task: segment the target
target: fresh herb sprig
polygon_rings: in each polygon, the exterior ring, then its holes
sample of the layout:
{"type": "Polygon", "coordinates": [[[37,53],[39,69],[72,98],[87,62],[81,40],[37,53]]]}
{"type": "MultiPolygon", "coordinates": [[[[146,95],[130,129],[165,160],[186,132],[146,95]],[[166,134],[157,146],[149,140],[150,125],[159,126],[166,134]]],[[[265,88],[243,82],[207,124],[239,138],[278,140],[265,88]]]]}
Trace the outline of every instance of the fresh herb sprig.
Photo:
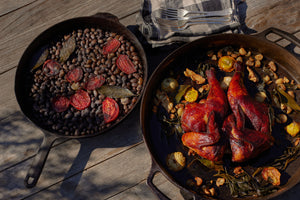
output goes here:
{"type": "Polygon", "coordinates": [[[296,145],[291,147],[287,147],[287,148],[284,152],[279,158],[275,159],[271,166],[275,167],[280,170],[285,170],[290,163],[295,160],[300,156],[300,143],[296,145]]]}

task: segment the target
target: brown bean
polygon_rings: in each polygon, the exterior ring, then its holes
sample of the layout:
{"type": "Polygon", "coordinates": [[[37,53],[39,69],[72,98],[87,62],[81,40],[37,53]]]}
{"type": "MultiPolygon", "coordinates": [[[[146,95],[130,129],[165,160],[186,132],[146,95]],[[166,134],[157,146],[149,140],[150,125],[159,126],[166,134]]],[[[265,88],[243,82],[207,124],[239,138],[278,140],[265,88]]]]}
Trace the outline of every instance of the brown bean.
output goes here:
{"type": "Polygon", "coordinates": [[[133,56],[133,58],[131,58],[135,61],[138,61],[139,59],[139,57],[137,56],[133,56]]]}
{"type": "MultiPolygon", "coordinates": [[[[104,95],[98,94],[97,90],[87,91],[91,99],[91,103],[89,107],[82,111],[78,111],[74,107],[70,106],[66,112],[58,113],[53,110],[49,100],[58,95],[61,95],[69,97],[74,94],[77,89],[84,88],[87,79],[93,75],[102,75],[106,80],[108,85],[115,85],[126,88],[131,89],[133,93],[139,94],[142,88],[143,78],[143,68],[141,64],[140,59],[133,45],[121,35],[93,28],[85,28],[87,29],[74,31],[70,34],[64,36],[63,41],[74,35],[78,47],[74,56],[72,55],[62,67],[57,76],[53,77],[46,77],[42,70],[37,70],[34,74],[34,83],[32,86],[30,95],[35,101],[33,108],[35,111],[34,115],[43,122],[51,129],[55,130],[62,134],[71,135],[92,134],[110,126],[114,123],[104,124],[103,122],[101,104],[105,97],[104,95]],[[121,54],[126,54],[132,59],[133,63],[137,66],[138,72],[131,75],[124,74],[116,65],[116,58],[121,54]],[[71,70],[81,65],[83,72],[83,77],[78,83],[70,83],[65,80],[65,74],[71,70]],[[113,38],[117,39],[122,43],[117,52],[110,54],[106,56],[102,54],[102,50],[107,41],[113,38]],[[69,121],[67,124],[65,120],[69,121]],[[73,87],[75,84],[77,87],[73,87]]],[[[123,98],[116,101],[124,106],[122,106],[124,110],[123,114],[127,113],[135,104],[136,98],[123,98]]],[[[53,59],[59,59],[60,50],[62,47],[63,42],[59,41],[49,49],[50,54],[49,57],[53,59]]]]}
{"type": "Polygon", "coordinates": [[[130,51],[133,52],[135,51],[135,47],[134,46],[130,46],[130,51]]]}

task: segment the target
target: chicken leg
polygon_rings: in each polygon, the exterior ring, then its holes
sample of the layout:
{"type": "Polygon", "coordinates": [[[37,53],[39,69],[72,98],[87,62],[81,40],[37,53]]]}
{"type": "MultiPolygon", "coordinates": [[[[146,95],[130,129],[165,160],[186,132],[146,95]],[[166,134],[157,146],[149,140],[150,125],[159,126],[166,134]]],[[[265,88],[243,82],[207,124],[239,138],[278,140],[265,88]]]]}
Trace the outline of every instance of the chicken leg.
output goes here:
{"type": "Polygon", "coordinates": [[[225,149],[225,139],[221,134],[218,125],[222,123],[226,116],[229,108],[226,96],[224,92],[221,88],[218,81],[215,76],[214,69],[211,69],[206,71],[208,82],[210,86],[210,90],[207,98],[205,103],[195,103],[187,104],[184,110],[183,115],[181,121],[181,125],[183,129],[186,133],[183,134],[182,139],[183,144],[195,152],[202,157],[208,159],[212,161],[220,161],[223,157],[225,149]]]}
{"type": "Polygon", "coordinates": [[[223,125],[223,130],[228,134],[232,153],[232,162],[242,162],[247,160],[256,156],[267,149],[272,146],[273,142],[273,138],[271,135],[269,114],[268,113],[269,110],[267,105],[263,103],[255,101],[249,94],[243,82],[244,74],[243,70],[244,68],[241,63],[237,62],[234,65],[236,71],[235,72],[229,85],[228,92],[227,94],[229,103],[233,112],[233,114],[227,117],[223,125]],[[253,127],[245,127],[246,117],[248,118],[251,123],[253,127]]]}

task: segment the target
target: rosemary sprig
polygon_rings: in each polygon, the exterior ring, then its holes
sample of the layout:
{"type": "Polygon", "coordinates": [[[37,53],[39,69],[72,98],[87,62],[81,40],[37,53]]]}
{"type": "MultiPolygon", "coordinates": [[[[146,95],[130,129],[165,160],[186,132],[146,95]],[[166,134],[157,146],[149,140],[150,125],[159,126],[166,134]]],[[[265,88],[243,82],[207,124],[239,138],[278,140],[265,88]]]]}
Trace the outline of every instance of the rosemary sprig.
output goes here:
{"type": "Polygon", "coordinates": [[[242,172],[239,176],[233,176],[229,174],[228,173],[226,169],[224,172],[225,173],[218,173],[215,175],[224,178],[225,178],[226,182],[227,183],[230,190],[230,194],[234,197],[243,197],[251,195],[251,196],[256,194],[258,195],[257,189],[256,188],[256,184],[253,184],[252,177],[247,174],[246,172],[242,172]]]}
{"type": "Polygon", "coordinates": [[[300,144],[297,145],[292,147],[287,147],[287,148],[284,152],[279,158],[275,159],[271,166],[275,167],[280,170],[285,170],[289,164],[300,156],[300,144]]]}
{"type": "Polygon", "coordinates": [[[163,115],[161,121],[162,127],[163,125],[162,131],[163,131],[165,135],[170,136],[175,134],[175,135],[179,137],[183,134],[183,130],[182,130],[180,121],[177,115],[175,115],[176,117],[172,119],[169,118],[165,115],[163,115]]]}
{"type": "Polygon", "coordinates": [[[197,68],[195,72],[199,74],[203,77],[206,77],[206,72],[205,74],[206,70],[207,70],[213,67],[213,65],[212,64],[208,64],[200,63],[197,68]]]}
{"type": "Polygon", "coordinates": [[[258,182],[255,177],[250,175],[245,171],[244,170],[239,174],[234,176],[229,174],[225,168],[224,172],[219,171],[218,173],[214,175],[220,177],[225,178],[226,182],[228,185],[230,192],[230,194],[234,197],[258,196],[262,196],[275,192],[278,188],[272,185],[267,185],[261,182],[258,182]]]}

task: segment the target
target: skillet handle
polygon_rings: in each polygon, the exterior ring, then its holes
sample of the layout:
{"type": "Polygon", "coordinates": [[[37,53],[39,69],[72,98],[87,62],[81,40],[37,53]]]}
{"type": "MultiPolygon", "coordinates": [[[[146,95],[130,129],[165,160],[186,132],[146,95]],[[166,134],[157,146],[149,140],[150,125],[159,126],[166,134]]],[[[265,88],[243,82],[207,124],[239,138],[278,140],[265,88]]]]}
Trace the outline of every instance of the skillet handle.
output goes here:
{"type": "Polygon", "coordinates": [[[97,13],[94,15],[92,16],[94,17],[103,18],[111,20],[115,22],[119,23],[119,21],[118,17],[110,13],[104,13],[106,12],[102,13],[97,13]]]}
{"type": "Polygon", "coordinates": [[[35,186],[40,176],[45,163],[52,145],[57,138],[58,137],[53,136],[49,134],[45,133],[44,136],[43,141],[31,165],[25,178],[24,183],[27,188],[31,188],[35,186]]]}
{"type": "Polygon", "coordinates": [[[150,172],[147,179],[147,184],[151,189],[153,193],[157,195],[157,197],[161,200],[171,200],[162,192],[154,185],[153,180],[155,175],[160,172],[160,170],[156,163],[152,160],[152,164],[150,172]]]}
{"type": "MultiPolygon", "coordinates": [[[[152,164],[150,172],[147,179],[147,184],[151,189],[156,196],[161,200],[171,200],[167,196],[154,185],[153,181],[154,177],[157,173],[161,173],[161,172],[158,166],[154,161],[152,158],[152,164]]],[[[189,193],[192,195],[193,200],[204,200],[208,198],[203,198],[203,197],[191,192],[187,191],[189,193]]]]}
{"type": "Polygon", "coordinates": [[[256,36],[266,39],[266,36],[271,33],[277,34],[278,35],[284,38],[285,39],[286,39],[293,43],[299,47],[300,47],[300,40],[296,37],[290,33],[287,32],[273,27],[272,27],[270,28],[269,28],[257,34],[256,35],[256,36]]]}

